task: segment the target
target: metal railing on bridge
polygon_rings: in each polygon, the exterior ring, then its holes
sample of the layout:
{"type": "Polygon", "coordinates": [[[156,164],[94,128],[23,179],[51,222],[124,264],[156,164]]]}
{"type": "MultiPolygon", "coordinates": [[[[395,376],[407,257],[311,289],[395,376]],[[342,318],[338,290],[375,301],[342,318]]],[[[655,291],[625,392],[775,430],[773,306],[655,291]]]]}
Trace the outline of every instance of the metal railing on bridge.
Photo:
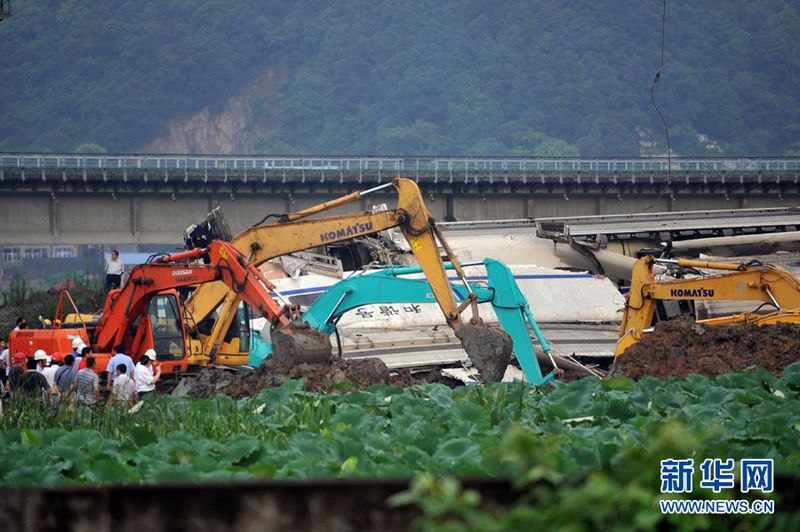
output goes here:
{"type": "Polygon", "coordinates": [[[251,171],[264,172],[298,171],[365,172],[393,172],[409,174],[447,172],[498,172],[531,173],[566,172],[586,173],[667,172],[669,164],[671,171],[690,172],[800,172],[800,157],[772,158],[672,158],[670,162],[666,157],[660,158],[528,158],[506,157],[392,157],[380,156],[360,157],[296,156],[172,155],[109,155],[5,153],[0,155],[0,168],[37,169],[121,170],[251,171]]]}

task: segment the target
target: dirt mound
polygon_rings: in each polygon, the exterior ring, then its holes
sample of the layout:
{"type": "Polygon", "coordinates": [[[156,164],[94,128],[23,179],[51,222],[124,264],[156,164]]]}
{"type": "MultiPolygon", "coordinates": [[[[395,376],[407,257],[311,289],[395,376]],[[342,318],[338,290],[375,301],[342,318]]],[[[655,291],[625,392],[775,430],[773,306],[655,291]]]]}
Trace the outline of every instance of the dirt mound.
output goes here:
{"type": "Polygon", "coordinates": [[[439,371],[412,373],[408,370],[401,370],[390,373],[385,364],[378,358],[365,359],[337,359],[327,362],[292,365],[288,360],[277,360],[268,365],[263,365],[253,370],[235,370],[219,368],[204,368],[195,374],[183,377],[172,391],[173,396],[188,395],[192,397],[210,397],[222,393],[236,399],[255,395],[264,388],[279,386],[289,380],[304,379],[306,391],[340,392],[365,389],[374,384],[389,384],[405,387],[428,382],[438,382],[452,386],[457,382],[442,376],[439,371]]]}
{"type": "Polygon", "coordinates": [[[663,378],[695,374],[715,376],[757,365],[777,375],[787,366],[800,359],[800,325],[783,324],[761,327],[749,324],[704,327],[687,318],[677,318],[672,320],[658,323],[652,333],[646,334],[642,340],[630,347],[615,362],[610,375],[622,375],[635,380],[647,375],[663,378]]]}

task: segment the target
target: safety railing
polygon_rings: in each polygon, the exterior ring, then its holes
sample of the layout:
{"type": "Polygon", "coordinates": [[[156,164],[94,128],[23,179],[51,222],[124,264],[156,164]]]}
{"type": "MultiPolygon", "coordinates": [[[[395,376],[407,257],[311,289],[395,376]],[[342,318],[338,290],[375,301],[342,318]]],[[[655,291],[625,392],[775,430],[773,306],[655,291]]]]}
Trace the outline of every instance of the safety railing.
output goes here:
{"type": "Polygon", "coordinates": [[[126,170],[246,171],[269,172],[303,171],[370,172],[380,171],[409,173],[432,172],[494,172],[537,173],[560,172],[590,173],[665,172],[669,169],[682,172],[739,172],[800,171],[800,157],[752,158],[665,158],[528,158],[506,157],[371,157],[290,156],[284,157],[265,156],[193,155],[102,155],[0,153],[0,168],[41,169],[126,170]]]}

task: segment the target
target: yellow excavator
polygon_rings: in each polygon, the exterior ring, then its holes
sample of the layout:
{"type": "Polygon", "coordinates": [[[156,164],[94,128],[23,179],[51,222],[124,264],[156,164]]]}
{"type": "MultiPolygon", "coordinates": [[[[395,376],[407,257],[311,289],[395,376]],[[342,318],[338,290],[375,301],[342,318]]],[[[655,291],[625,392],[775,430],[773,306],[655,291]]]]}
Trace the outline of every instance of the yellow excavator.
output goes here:
{"type": "Polygon", "coordinates": [[[765,314],[750,312],[696,321],[700,324],[713,326],[740,323],[751,323],[760,326],[772,325],[776,323],[800,323],[800,279],[791,273],[771,265],[765,265],[755,261],[741,264],[679,259],[659,259],[645,255],[634,264],[630,288],[614,356],[620,356],[627,348],[640,340],[645,330],[651,327],[657,302],[669,300],[679,301],[718,300],[758,301],[774,308],[773,312],[765,314]],[[717,270],[724,273],[664,281],[657,281],[652,268],[656,263],[672,267],[717,270]]]}
{"type": "MultiPolygon", "coordinates": [[[[251,227],[230,241],[256,267],[273,258],[294,252],[343,241],[396,227],[400,228],[416,257],[447,322],[455,331],[466,351],[480,372],[481,359],[507,356],[497,354],[506,350],[510,356],[510,339],[506,333],[484,326],[478,314],[476,299],[457,260],[426,207],[417,183],[409,179],[397,178],[391,182],[360,192],[355,192],[301,211],[277,216],[277,222],[251,227]],[[398,194],[397,207],[392,210],[307,219],[314,215],[355,201],[392,186],[398,194]],[[438,240],[469,295],[461,304],[456,303],[437,245],[438,240]],[[460,316],[469,305],[472,311],[472,318],[466,322],[460,316]]],[[[214,363],[232,365],[247,364],[249,355],[242,345],[236,353],[219,351],[225,336],[237,314],[240,301],[238,294],[221,283],[206,283],[198,287],[185,303],[188,326],[195,329],[216,311],[216,319],[211,330],[201,336],[201,349],[195,349],[190,357],[190,364],[204,365],[214,363]]],[[[203,232],[191,229],[187,234],[187,246],[201,246],[206,239],[220,237],[213,223],[208,222],[203,232]]]]}

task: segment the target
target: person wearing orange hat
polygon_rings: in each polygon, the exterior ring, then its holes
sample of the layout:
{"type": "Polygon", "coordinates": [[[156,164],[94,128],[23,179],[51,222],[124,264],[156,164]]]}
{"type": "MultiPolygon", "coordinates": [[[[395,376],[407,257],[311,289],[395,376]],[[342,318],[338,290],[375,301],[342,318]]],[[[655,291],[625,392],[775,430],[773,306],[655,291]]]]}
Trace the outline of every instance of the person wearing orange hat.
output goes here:
{"type": "Polygon", "coordinates": [[[17,386],[20,377],[24,374],[27,358],[24,353],[20,352],[14,353],[12,366],[9,371],[8,380],[11,390],[17,386]]]}

